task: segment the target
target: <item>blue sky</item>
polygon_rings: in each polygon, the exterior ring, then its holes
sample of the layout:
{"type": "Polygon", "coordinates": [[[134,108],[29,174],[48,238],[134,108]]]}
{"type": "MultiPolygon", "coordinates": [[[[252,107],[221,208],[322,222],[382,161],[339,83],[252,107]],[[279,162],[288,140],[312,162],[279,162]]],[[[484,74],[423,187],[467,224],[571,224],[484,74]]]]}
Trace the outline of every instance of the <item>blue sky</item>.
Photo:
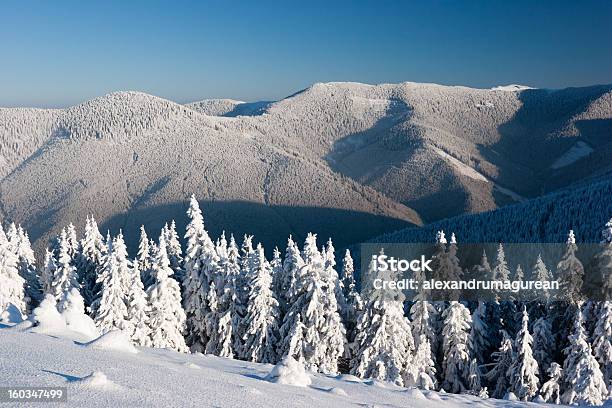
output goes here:
{"type": "Polygon", "coordinates": [[[517,83],[540,87],[559,87],[612,83],[612,2],[518,1],[310,1],[153,1],[118,2],[44,1],[3,1],[0,13],[0,106],[66,106],[116,90],[139,90],[180,102],[206,98],[225,97],[250,101],[282,98],[315,82],[336,81],[356,81],[370,83],[412,81],[487,87],[500,84],[517,83]]]}

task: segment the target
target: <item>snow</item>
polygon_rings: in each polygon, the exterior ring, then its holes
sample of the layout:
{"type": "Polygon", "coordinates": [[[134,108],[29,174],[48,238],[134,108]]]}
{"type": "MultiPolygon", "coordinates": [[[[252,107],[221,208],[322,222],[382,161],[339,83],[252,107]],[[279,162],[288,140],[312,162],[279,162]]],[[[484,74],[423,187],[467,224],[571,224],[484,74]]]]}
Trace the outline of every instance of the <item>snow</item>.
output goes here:
{"type": "MultiPolygon", "coordinates": [[[[186,354],[163,349],[140,348],[140,352],[135,354],[85,347],[65,337],[26,332],[0,326],[0,360],[3,368],[11,369],[10,383],[3,378],[3,385],[63,386],[68,388],[68,407],[103,407],[116,406],[161,407],[200,407],[205,406],[226,407],[247,406],[255,408],[264,407],[315,407],[346,408],[358,406],[372,406],[427,408],[434,406],[450,408],[485,407],[505,407],[508,402],[494,399],[482,400],[472,395],[456,395],[402,388],[389,383],[352,381],[351,377],[333,377],[313,373],[307,374],[312,384],[302,387],[267,381],[267,374],[275,368],[271,366],[199,354],[186,354]],[[192,364],[201,369],[191,369],[192,364]]],[[[514,401],[513,406],[536,406],[514,401]]],[[[7,407],[17,407],[19,404],[2,404],[7,407]]]]}
{"type": "Polygon", "coordinates": [[[21,323],[24,319],[24,318],[20,310],[16,306],[11,303],[9,303],[5,310],[0,313],[0,323],[6,324],[17,323],[21,323]]]}
{"type": "Polygon", "coordinates": [[[528,86],[515,84],[508,84],[510,85],[498,86],[491,88],[492,91],[516,92],[531,89],[537,89],[528,86]]]}
{"type": "Polygon", "coordinates": [[[113,330],[106,333],[94,340],[85,344],[85,347],[101,350],[109,350],[127,353],[138,353],[138,351],[132,344],[126,334],[118,330],[113,330]]]}
{"type": "Polygon", "coordinates": [[[290,356],[287,356],[273,367],[272,371],[266,376],[267,380],[274,383],[290,385],[301,387],[306,387],[312,383],[310,376],[306,371],[303,365],[290,356]]]}
{"type": "Polygon", "coordinates": [[[564,154],[557,158],[551,166],[551,169],[556,170],[574,163],[579,160],[589,155],[594,152],[594,149],[586,143],[582,141],[579,141],[575,144],[567,151],[564,154]]]}
{"type": "Polygon", "coordinates": [[[440,155],[444,159],[457,169],[459,173],[475,180],[481,181],[488,182],[488,179],[479,172],[458,160],[447,153],[438,148],[434,148],[434,151],[440,155]]]}

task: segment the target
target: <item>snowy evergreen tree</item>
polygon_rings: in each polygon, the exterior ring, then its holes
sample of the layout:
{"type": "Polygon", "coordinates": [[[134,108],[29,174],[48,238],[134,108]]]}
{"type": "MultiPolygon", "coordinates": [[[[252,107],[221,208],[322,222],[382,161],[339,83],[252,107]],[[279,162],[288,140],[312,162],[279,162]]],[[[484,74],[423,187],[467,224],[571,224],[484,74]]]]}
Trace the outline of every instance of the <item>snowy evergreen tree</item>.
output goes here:
{"type": "Polygon", "coordinates": [[[253,280],[247,309],[244,321],[246,328],[244,336],[243,356],[246,360],[255,362],[275,364],[277,360],[275,346],[278,340],[278,320],[279,316],[278,303],[273,294],[271,287],[272,283],[271,268],[264,255],[263,247],[259,244],[255,252],[253,260],[253,280]]]}
{"type": "Polygon", "coordinates": [[[342,311],[342,315],[347,332],[347,339],[349,343],[352,343],[355,337],[354,329],[357,323],[357,318],[363,309],[363,301],[359,293],[356,288],[356,284],[354,274],[354,265],[350,250],[347,249],[343,259],[341,277],[341,286],[346,303],[346,307],[342,311]]]}
{"type": "Polygon", "coordinates": [[[498,247],[495,266],[492,271],[494,279],[501,281],[506,281],[510,279],[510,270],[507,263],[505,256],[505,252],[502,244],[500,243],[498,247]]]}
{"type": "Polygon", "coordinates": [[[548,369],[549,380],[542,385],[541,392],[542,397],[544,401],[549,403],[560,404],[561,382],[562,382],[563,372],[561,366],[557,363],[553,362],[548,369]]]}
{"type": "Polygon", "coordinates": [[[129,275],[131,283],[127,299],[127,319],[130,330],[130,338],[136,345],[143,346],[150,346],[151,342],[150,337],[150,332],[148,315],[150,312],[147,296],[144,290],[144,286],[141,279],[138,262],[133,262],[129,275]]]}
{"type": "Polygon", "coordinates": [[[80,244],[77,235],[75,226],[71,222],[66,228],[66,239],[68,247],[68,253],[74,266],[76,264],[80,248],[80,244]]]}
{"type": "Polygon", "coordinates": [[[283,272],[278,295],[278,299],[281,313],[283,317],[286,315],[291,304],[295,299],[300,288],[299,279],[301,276],[301,270],[305,264],[297,245],[290,236],[288,239],[285,258],[283,262],[283,272]]]}
{"type": "Polygon", "coordinates": [[[145,289],[154,283],[154,279],[151,273],[151,262],[153,258],[151,252],[151,248],[148,236],[145,229],[144,225],[141,225],[140,230],[140,234],[138,250],[136,260],[138,269],[140,272],[141,280],[145,289]]]}
{"type": "Polygon", "coordinates": [[[316,244],[316,235],[308,233],[302,254],[305,265],[295,272],[299,274],[293,277],[295,283],[291,290],[291,296],[290,307],[284,318],[280,331],[280,335],[283,340],[280,346],[279,357],[291,356],[298,361],[304,364],[308,370],[330,373],[336,373],[338,368],[338,360],[343,354],[345,341],[345,331],[338,312],[336,303],[330,294],[333,290],[330,285],[330,281],[324,278],[324,258],[318,250],[316,244]]]}
{"type": "Polygon", "coordinates": [[[547,316],[542,316],[537,319],[533,325],[533,355],[538,364],[539,370],[539,378],[543,379],[550,366],[553,354],[555,343],[551,324],[547,316]]]}
{"type": "Polygon", "coordinates": [[[576,256],[577,248],[574,231],[570,230],[567,241],[566,250],[561,260],[557,265],[557,277],[560,283],[560,293],[566,301],[576,304],[582,300],[582,288],[584,272],[584,268],[580,260],[576,256]]]}
{"type": "Polygon", "coordinates": [[[184,278],[182,249],[176,229],[176,224],[173,219],[168,227],[167,223],[164,228],[165,239],[167,244],[167,250],[171,268],[173,269],[174,273],[173,277],[181,284],[184,278]]]}
{"type": "Polygon", "coordinates": [[[578,309],[572,333],[569,339],[570,344],[564,351],[566,357],[563,368],[564,378],[564,391],[562,395],[562,402],[570,405],[574,404],[581,405],[601,405],[608,394],[607,388],[597,360],[593,355],[584,330],[582,312],[578,309]]]}
{"type": "Polygon", "coordinates": [[[514,358],[514,354],[512,342],[507,332],[502,330],[502,340],[499,349],[492,354],[494,363],[490,371],[485,374],[485,377],[492,386],[493,391],[491,396],[495,398],[503,398],[508,390],[510,389],[511,381],[509,370],[512,365],[514,358]]]}
{"type": "Polygon", "coordinates": [[[469,310],[461,303],[453,300],[444,312],[442,316],[443,320],[443,344],[442,377],[443,379],[442,388],[453,393],[460,393],[469,389],[468,379],[469,375],[469,367],[472,357],[470,354],[470,346],[469,342],[471,325],[471,316],[469,310]]]}
{"type": "MultiPolygon", "coordinates": [[[[532,271],[532,276],[534,280],[539,281],[551,281],[551,275],[542,259],[541,255],[538,255],[538,257],[532,271]]],[[[547,303],[550,298],[550,294],[546,289],[542,289],[538,294],[538,298],[540,299],[540,303],[547,303]]]]}
{"type": "Polygon", "coordinates": [[[11,245],[1,225],[0,226],[0,314],[11,304],[18,308],[21,313],[25,314],[27,310],[24,287],[26,282],[19,274],[18,265],[18,258],[11,245]]]}
{"type": "Polygon", "coordinates": [[[233,348],[238,356],[242,356],[244,346],[243,341],[246,330],[245,318],[247,309],[253,276],[253,258],[254,250],[252,244],[253,237],[245,234],[243,238],[243,242],[241,248],[240,267],[240,271],[235,277],[235,285],[234,325],[234,343],[233,348]]]}
{"type": "Polygon", "coordinates": [[[509,370],[510,382],[510,389],[520,400],[527,401],[534,397],[538,390],[539,380],[538,376],[539,370],[537,362],[533,356],[532,347],[533,339],[529,332],[528,328],[529,318],[525,307],[523,310],[522,325],[517,335],[515,342],[516,351],[514,360],[509,370]]]}
{"type": "Polygon", "coordinates": [[[612,299],[612,236],[610,231],[612,230],[612,218],[605,226],[604,230],[602,232],[602,239],[600,251],[595,255],[593,262],[595,266],[595,270],[592,275],[599,274],[598,278],[602,280],[601,289],[605,299],[608,300],[612,299]]]}
{"type": "Polygon", "coordinates": [[[406,368],[404,375],[404,385],[409,386],[415,386],[422,389],[429,390],[436,389],[437,385],[435,363],[432,357],[431,348],[428,338],[423,334],[421,334],[418,340],[414,339],[417,344],[415,354],[410,363],[406,368]]]}
{"type": "Polygon", "coordinates": [[[171,278],[173,271],[170,267],[170,263],[167,255],[165,238],[162,234],[160,238],[157,256],[152,266],[155,279],[155,283],[147,289],[147,293],[150,304],[150,309],[148,314],[150,331],[151,346],[158,348],[167,348],[182,352],[187,352],[188,348],[185,342],[183,335],[186,317],[181,305],[181,297],[180,288],[176,280],[171,278]]]}
{"type": "MultiPolygon", "coordinates": [[[[280,307],[280,303],[279,299],[281,290],[282,283],[284,278],[283,273],[283,263],[280,251],[276,246],[273,252],[273,258],[270,264],[272,271],[272,287],[273,293],[275,297],[279,303],[279,313],[281,313],[280,307]]],[[[282,315],[279,315],[281,319],[282,321],[282,315]]]]}
{"type": "Polygon", "coordinates": [[[118,239],[110,240],[109,238],[107,246],[107,254],[103,268],[98,277],[97,283],[101,286],[100,297],[94,305],[94,321],[101,332],[104,333],[114,330],[122,330],[129,336],[132,329],[129,324],[128,319],[128,312],[126,304],[125,280],[126,280],[125,274],[129,273],[127,265],[122,258],[121,252],[118,257],[115,248],[118,239]]]}
{"type": "Polygon", "coordinates": [[[483,366],[488,360],[491,348],[489,336],[489,329],[486,322],[487,310],[488,305],[484,302],[478,302],[478,305],[472,315],[472,322],[470,334],[470,345],[472,352],[472,357],[475,358],[478,365],[483,366]]]}
{"type": "Polygon", "coordinates": [[[17,269],[20,275],[25,281],[25,299],[28,313],[32,311],[42,300],[42,290],[36,266],[36,261],[28,235],[20,225],[15,228],[14,237],[10,242],[18,259],[17,269]]]}
{"type": "Polygon", "coordinates": [[[40,277],[40,283],[43,291],[43,295],[52,294],[52,283],[55,272],[57,268],[57,263],[51,249],[47,248],[45,254],[44,263],[42,271],[40,277]]]}
{"type": "Polygon", "coordinates": [[[97,223],[93,217],[87,217],[83,238],[80,243],[80,251],[76,263],[79,280],[82,286],[82,293],[86,307],[90,307],[93,302],[100,296],[101,287],[96,284],[97,278],[104,265],[107,249],[103,236],[100,234],[97,223]]]}
{"type": "Polygon", "coordinates": [[[60,305],[63,299],[72,288],[80,288],[77,276],[76,269],[73,265],[73,260],[70,255],[71,248],[67,233],[63,229],[58,242],[58,255],[57,264],[51,284],[51,293],[60,305]]]}
{"type": "MultiPolygon", "coordinates": [[[[203,218],[197,201],[193,195],[187,213],[190,221],[187,227],[185,237],[187,244],[184,262],[185,268],[185,278],[183,282],[183,304],[186,316],[186,340],[192,351],[204,352],[208,341],[207,326],[206,319],[210,312],[210,308],[207,298],[210,294],[210,288],[218,266],[218,257],[213,243],[204,227],[203,218]]],[[[161,244],[158,252],[161,252],[161,244]]],[[[165,244],[165,238],[162,234],[163,239],[165,244]]],[[[158,273],[153,271],[154,276],[158,273]]],[[[158,253],[157,260],[160,257],[158,253]]]]}
{"type": "Polygon", "coordinates": [[[596,321],[597,321],[594,332],[593,339],[593,353],[599,364],[602,372],[604,376],[604,380],[607,386],[608,390],[612,391],[612,301],[603,301],[600,304],[596,321]]]}

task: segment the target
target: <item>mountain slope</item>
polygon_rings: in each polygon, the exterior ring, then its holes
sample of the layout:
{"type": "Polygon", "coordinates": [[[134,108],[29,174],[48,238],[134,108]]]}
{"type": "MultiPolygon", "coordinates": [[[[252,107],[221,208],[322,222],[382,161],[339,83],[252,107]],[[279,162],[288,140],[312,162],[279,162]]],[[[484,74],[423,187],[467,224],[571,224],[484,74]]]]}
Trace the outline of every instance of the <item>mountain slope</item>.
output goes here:
{"type": "Polygon", "coordinates": [[[418,215],[412,210],[333,172],[323,163],[265,143],[253,134],[236,132],[226,128],[223,119],[206,116],[175,103],[139,93],[119,93],[96,99],[63,112],[51,137],[43,148],[0,182],[0,196],[5,217],[23,222],[40,248],[59,227],[71,222],[82,222],[88,214],[94,214],[104,228],[123,229],[133,248],[140,223],[144,223],[155,232],[169,219],[176,218],[180,229],[185,223],[186,200],[193,192],[202,201],[208,225],[214,233],[221,233],[221,227],[238,234],[250,232],[267,244],[281,244],[291,232],[299,239],[310,229],[338,237],[343,244],[365,239],[374,231],[383,232],[420,222],[418,215]]]}
{"type": "Polygon", "coordinates": [[[398,229],[463,214],[488,211],[578,183],[608,177],[612,168],[609,158],[612,151],[612,85],[544,91],[520,87],[481,89],[410,83],[373,85],[350,83],[317,84],[275,103],[246,103],[230,100],[209,100],[183,105],[137,92],[117,92],[64,110],[0,109],[0,218],[23,223],[30,231],[38,249],[67,222],[82,223],[88,214],[95,214],[104,228],[124,228],[132,249],[141,222],[154,234],[166,220],[176,218],[180,229],[185,223],[186,200],[192,192],[202,201],[208,226],[215,235],[223,229],[239,234],[250,232],[266,244],[282,244],[290,232],[300,240],[309,229],[335,238],[339,247],[398,229]]]}

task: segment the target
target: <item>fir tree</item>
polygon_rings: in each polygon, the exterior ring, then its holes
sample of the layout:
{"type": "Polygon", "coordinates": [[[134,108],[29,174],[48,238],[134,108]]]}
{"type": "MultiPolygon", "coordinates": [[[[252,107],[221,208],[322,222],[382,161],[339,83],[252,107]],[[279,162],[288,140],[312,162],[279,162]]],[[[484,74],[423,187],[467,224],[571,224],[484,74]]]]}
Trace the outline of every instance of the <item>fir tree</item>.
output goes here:
{"type": "Polygon", "coordinates": [[[159,242],[159,249],[155,260],[152,266],[155,279],[155,283],[147,289],[147,293],[150,303],[150,309],[148,314],[150,331],[151,346],[158,348],[169,348],[181,352],[188,352],[183,335],[186,317],[181,305],[181,297],[180,288],[177,282],[171,278],[173,272],[171,268],[166,249],[165,237],[162,235],[159,242]]]}
{"type": "Polygon", "coordinates": [[[51,293],[60,305],[62,301],[67,294],[73,288],[79,289],[79,285],[77,277],[76,269],[73,265],[73,261],[70,255],[71,248],[66,231],[63,230],[58,241],[58,255],[57,264],[51,284],[51,293]]]}
{"type": "Polygon", "coordinates": [[[247,361],[275,364],[277,359],[275,345],[278,340],[278,303],[274,297],[271,288],[272,283],[271,268],[264,255],[264,251],[260,243],[255,252],[253,261],[253,280],[247,309],[244,321],[246,328],[244,336],[243,356],[247,361]]]}
{"type": "Polygon", "coordinates": [[[52,294],[52,283],[55,272],[57,268],[57,263],[52,251],[47,247],[45,254],[44,263],[42,272],[40,276],[40,284],[43,291],[43,295],[52,294]]]}
{"type": "Polygon", "coordinates": [[[127,272],[123,259],[117,257],[115,250],[117,239],[111,241],[109,238],[107,246],[107,254],[103,268],[98,277],[97,283],[101,286],[100,297],[95,304],[95,308],[94,321],[101,332],[105,333],[112,330],[124,330],[129,337],[131,328],[127,319],[128,313],[126,303],[126,294],[124,285],[125,277],[122,275],[127,272]]]}
{"type": "Polygon", "coordinates": [[[542,316],[537,319],[533,325],[533,354],[538,364],[539,370],[539,378],[544,378],[544,375],[549,369],[555,344],[552,332],[552,327],[550,322],[546,316],[542,316]]]}
{"type": "Polygon", "coordinates": [[[521,328],[518,333],[515,341],[516,351],[514,360],[509,370],[510,382],[510,389],[520,400],[527,401],[534,397],[537,393],[539,382],[538,374],[539,370],[537,362],[533,356],[532,347],[533,339],[528,330],[528,326],[529,318],[526,309],[524,307],[521,328]]]}
{"type": "Polygon", "coordinates": [[[32,311],[42,300],[42,289],[36,267],[36,261],[27,232],[26,233],[20,225],[15,229],[15,236],[12,241],[12,245],[17,256],[18,260],[17,268],[20,275],[25,281],[25,299],[28,313],[32,311]]]}
{"type": "Polygon", "coordinates": [[[98,275],[104,265],[107,247],[102,236],[99,231],[98,226],[94,218],[87,216],[83,239],[80,244],[80,250],[76,264],[79,280],[82,286],[82,293],[86,307],[90,307],[95,300],[100,296],[100,286],[96,284],[98,275]]]}
{"type": "Polygon", "coordinates": [[[182,250],[178,234],[177,234],[175,221],[171,220],[170,226],[166,225],[164,229],[165,239],[166,239],[168,256],[170,261],[170,265],[174,272],[173,277],[180,283],[182,283],[184,276],[182,250]]]}
{"type": "Polygon", "coordinates": [[[509,370],[514,360],[514,354],[512,341],[506,331],[502,330],[502,339],[500,347],[497,351],[493,352],[492,357],[494,362],[491,370],[486,373],[485,377],[492,386],[493,387],[493,391],[491,395],[495,398],[503,398],[509,388],[511,383],[510,380],[509,370]]]}
{"type": "Polygon", "coordinates": [[[576,304],[582,300],[582,288],[584,272],[584,268],[581,262],[576,256],[577,247],[575,238],[574,231],[570,230],[567,241],[565,252],[561,260],[557,265],[557,276],[560,283],[560,292],[566,301],[576,304]]]}
{"type": "Polygon", "coordinates": [[[407,367],[404,376],[404,384],[407,386],[415,386],[422,389],[429,390],[434,390],[437,386],[435,363],[432,357],[431,348],[428,338],[423,334],[421,334],[417,342],[415,338],[417,344],[415,354],[410,363],[407,367]]]}
{"type": "MultiPolygon", "coordinates": [[[[215,272],[218,267],[218,259],[214,245],[204,226],[202,214],[195,196],[192,195],[189,208],[187,212],[190,221],[187,227],[185,238],[187,242],[184,264],[185,264],[185,278],[183,282],[184,294],[183,304],[186,316],[186,340],[192,351],[205,352],[208,337],[206,319],[211,310],[207,299],[215,272]]],[[[159,253],[156,259],[159,260],[159,253]]],[[[161,242],[159,250],[161,252],[161,242]]],[[[154,275],[158,274],[154,270],[154,275]]]]}
{"type": "Polygon", "coordinates": [[[549,380],[542,385],[541,392],[542,397],[544,401],[549,403],[560,404],[561,382],[562,382],[563,372],[561,367],[557,362],[553,362],[548,369],[549,380]]]}
{"type": "Polygon", "coordinates": [[[140,234],[138,250],[136,260],[140,274],[143,285],[145,289],[154,283],[154,279],[151,273],[151,264],[152,258],[150,242],[145,229],[144,225],[141,225],[140,230],[140,234]]]}
{"type": "Polygon", "coordinates": [[[444,312],[442,316],[444,320],[442,333],[443,337],[443,352],[444,358],[442,364],[442,374],[443,382],[442,387],[447,391],[458,393],[468,390],[469,365],[472,358],[470,354],[469,337],[471,326],[471,318],[469,310],[462,304],[456,301],[452,301],[450,305],[444,312]]]}
{"type": "Polygon", "coordinates": [[[569,338],[570,344],[564,351],[566,357],[563,368],[564,378],[564,391],[562,396],[562,400],[565,404],[590,405],[601,405],[608,394],[607,388],[601,371],[598,362],[592,354],[591,347],[588,342],[584,330],[582,312],[578,309],[572,333],[569,338]]]}
{"type": "Polygon", "coordinates": [[[27,310],[25,296],[24,286],[26,282],[19,274],[18,267],[18,258],[13,250],[1,225],[0,226],[0,314],[11,304],[18,308],[21,313],[25,314],[27,310]]]}
{"type": "Polygon", "coordinates": [[[131,330],[130,335],[132,341],[139,346],[150,346],[150,332],[148,315],[150,312],[147,296],[144,290],[144,286],[140,277],[139,262],[135,261],[129,275],[131,283],[127,299],[127,316],[128,326],[131,330]]]}
{"type": "Polygon", "coordinates": [[[599,363],[602,372],[604,376],[604,380],[607,386],[608,390],[612,390],[612,301],[603,301],[600,304],[596,321],[597,321],[593,337],[593,352],[595,357],[599,363]]]}

